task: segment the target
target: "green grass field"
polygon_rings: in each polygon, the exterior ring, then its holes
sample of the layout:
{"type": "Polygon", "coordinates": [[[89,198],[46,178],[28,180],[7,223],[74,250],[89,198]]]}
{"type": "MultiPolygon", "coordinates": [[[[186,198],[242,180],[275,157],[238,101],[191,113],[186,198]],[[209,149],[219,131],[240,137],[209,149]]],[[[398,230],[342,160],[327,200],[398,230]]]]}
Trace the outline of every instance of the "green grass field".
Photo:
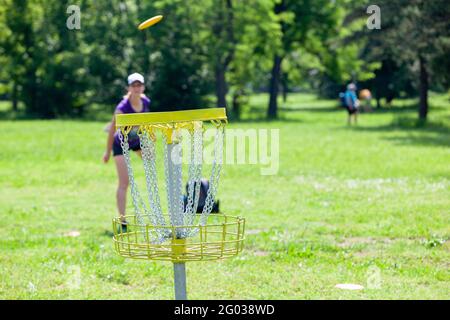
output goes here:
{"type": "MultiPolygon", "coordinates": [[[[219,190],[222,212],[247,218],[247,237],[243,253],[234,259],[217,262],[195,262],[187,265],[188,297],[192,299],[448,299],[450,294],[450,96],[432,95],[428,124],[416,125],[417,113],[412,101],[396,101],[393,107],[360,116],[358,126],[347,127],[345,111],[335,108],[336,101],[317,100],[310,94],[292,94],[281,107],[279,121],[265,122],[262,118],[267,101],[267,96],[253,96],[241,122],[230,123],[230,128],[280,129],[280,165],[278,175],[261,176],[259,165],[228,165],[224,169],[219,190]],[[334,288],[339,283],[352,283],[364,286],[363,290],[351,291],[334,288]]],[[[65,120],[43,121],[22,120],[18,121],[0,120],[0,141],[0,299],[173,299],[173,277],[171,263],[126,260],[114,254],[111,236],[111,219],[117,214],[115,204],[116,173],[113,162],[105,165],[101,162],[106,136],[103,130],[106,121],[77,121],[65,120]]],[[[3,116],[7,106],[1,106],[3,116]]],[[[128,211],[132,213],[130,197],[128,211]]]]}

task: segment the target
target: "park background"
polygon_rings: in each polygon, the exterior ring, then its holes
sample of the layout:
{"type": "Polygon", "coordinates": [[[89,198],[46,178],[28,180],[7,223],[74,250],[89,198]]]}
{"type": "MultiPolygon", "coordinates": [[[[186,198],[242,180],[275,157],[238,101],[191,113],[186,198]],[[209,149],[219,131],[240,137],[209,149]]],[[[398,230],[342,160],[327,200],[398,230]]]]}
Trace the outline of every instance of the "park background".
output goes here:
{"type": "Polygon", "coordinates": [[[224,262],[188,264],[188,296],[193,299],[448,299],[450,284],[450,211],[450,71],[450,3],[446,1],[358,1],[302,0],[102,1],[80,1],[0,0],[0,220],[0,299],[172,299],[172,269],[169,263],[127,261],[114,254],[111,237],[111,220],[116,214],[114,196],[117,179],[113,165],[100,163],[106,144],[105,126],[126,89],[126,75],[139,71],[146,77],[146,91],[156,111],[226,106],[231,128],[256,129],[280,129],[280,171],[274,176],[261,176],[258,165],[225,165],[219,189],[222,212],[247,218],[247,237],[243,254],[224,262]],[[346,126],[346,111],[339,107],[338,95],[350,81],[372,91],[374,112],[362,113],[357,126],[346,126]],[[161,13],[165,20],[142,33],[135,28],[140,22],[161,13]],[[380,7],[380,29],[373,28],[373,15],[366,10],[371,4],[380,7]],[[364,290],[348,291],[334,287],[340,283],[355,283],[364,286],[364,290]],[[73,28],[73,10],[67,10],[72,4],[80,8],[80,28],[73,28]]]}

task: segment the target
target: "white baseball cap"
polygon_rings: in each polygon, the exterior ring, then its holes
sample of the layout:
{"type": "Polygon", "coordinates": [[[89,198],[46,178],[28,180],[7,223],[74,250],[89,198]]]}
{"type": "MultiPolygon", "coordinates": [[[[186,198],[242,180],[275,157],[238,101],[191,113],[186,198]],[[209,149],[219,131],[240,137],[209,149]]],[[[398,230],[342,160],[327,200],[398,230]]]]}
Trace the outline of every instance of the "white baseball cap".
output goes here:
{"type": "Polygon", "coordinates": [[[145,83],[143,75],[142,75],[138,73],[134,73],[128,76],[128,84],[130,85],[136,81],[138,81],[142,83],[143,84],[145,83]]]}

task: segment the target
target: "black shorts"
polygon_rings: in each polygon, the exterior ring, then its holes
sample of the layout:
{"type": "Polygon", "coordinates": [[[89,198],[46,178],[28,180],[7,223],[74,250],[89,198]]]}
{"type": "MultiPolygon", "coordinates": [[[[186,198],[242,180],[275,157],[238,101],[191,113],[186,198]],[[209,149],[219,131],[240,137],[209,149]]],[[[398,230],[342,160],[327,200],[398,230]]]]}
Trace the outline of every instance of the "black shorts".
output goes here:
{"type": "Polygon", "coordinates": [[[350,108],[348,107],[346,108],[349,115],[354,114],[359,110],[356,108],[350,108]]]}
{"type": "MultiPolygon", "coordinates": [[[[119,144],[115,142],[114,141],[112,150],[113,152],[113,156],[123,155],[123,150],[120,144],[119,144]]],[[[134,151],[138,151],[141,150],[140,145],[138,144],[129,148],[134,151]]]]}

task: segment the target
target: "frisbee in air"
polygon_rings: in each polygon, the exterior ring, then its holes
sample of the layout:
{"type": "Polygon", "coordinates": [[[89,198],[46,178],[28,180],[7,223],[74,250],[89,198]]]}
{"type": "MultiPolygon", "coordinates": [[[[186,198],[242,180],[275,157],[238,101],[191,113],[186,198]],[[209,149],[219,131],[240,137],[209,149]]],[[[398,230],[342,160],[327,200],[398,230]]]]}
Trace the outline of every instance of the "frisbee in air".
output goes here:
{"type": "Polygon", "coordinates": [[[152,26],[162,20],[163,16],[161,15],[157,15],[159,16],[155,16],[141,23],[138,27],[139,30],[143,30],[147,28],[152,26]]]}

